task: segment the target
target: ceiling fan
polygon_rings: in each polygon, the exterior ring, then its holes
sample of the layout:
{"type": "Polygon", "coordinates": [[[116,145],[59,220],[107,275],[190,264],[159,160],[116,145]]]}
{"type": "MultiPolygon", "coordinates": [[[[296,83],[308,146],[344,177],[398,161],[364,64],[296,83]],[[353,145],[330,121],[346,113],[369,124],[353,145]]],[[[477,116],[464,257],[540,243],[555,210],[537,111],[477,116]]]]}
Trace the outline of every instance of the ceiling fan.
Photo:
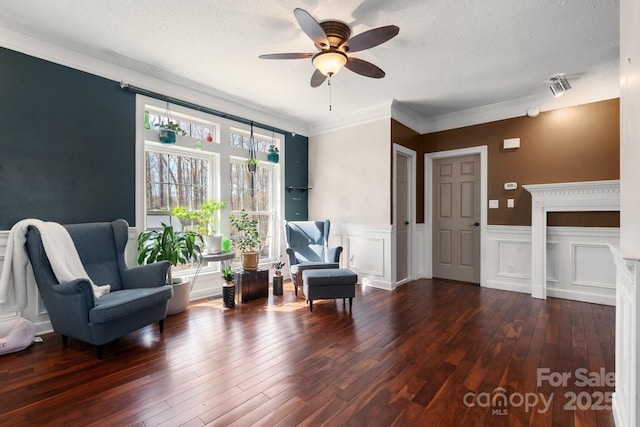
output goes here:
{"type": "Polygon", "coordinates": [[[343,67],[363,76],[374,78],[381,78],[385,76],[385,72],[374,64],[364,60],[348,56],[349,53],[357,52],[377,46],[396,36],[399,32],[399,27],[391,25],[375,28],[351,37],[351,30],[349,26],[341,21],[331,20],[320,22],[316,21],[308,12],[300,8],[295,8],[294,13],[297,21],[301,28],[314,43],[318,51],[310,53],[283,53],[260,55],[261,59],[295,59],[312,58],[312,63],[316,69],[311,78],[311,87],[318,87],[324,82],[326,78],[334,75],[343,67]]]}

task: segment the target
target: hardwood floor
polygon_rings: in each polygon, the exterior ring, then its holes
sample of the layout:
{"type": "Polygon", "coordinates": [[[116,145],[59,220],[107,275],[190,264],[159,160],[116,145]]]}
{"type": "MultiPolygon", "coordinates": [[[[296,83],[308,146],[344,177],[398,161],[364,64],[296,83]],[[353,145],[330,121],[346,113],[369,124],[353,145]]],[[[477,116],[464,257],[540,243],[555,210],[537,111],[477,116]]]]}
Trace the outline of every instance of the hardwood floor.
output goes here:
{"type": "Polygon", "coordinates": [[[615,308],[559,299],[535,300],[528,295],[494,290],[450,281],[418,280],[391,292],[370,288],[358,289],[351,314],[341,301],[317,301],[311,314],[303,299],[295,299],[291,283],[285,283],[285,296],[267,298],[223,310],[221,299],[193,302],[186,312],[166,318],[164,334],[160,336],[157,325],[149,326],[105,346],[103,361],[97,360],[93,347],[72,339],[64,350],[58,334],[45,335],[45,344],[35,344],[23,352],[0,357],[0,426],[84,425],[153,426],[249,425],[454,426],[614,426],[609,400],[612,386],[600,386],[596,377],[614,370],[615,308]],[[538,368],[546,368],[552,381],[539,378],[538,368]],[[562,385],[553,382],[561,375],[571,375],[562,385]],[[583,371],[591,376],[590,385],[583,385],[583,371]],[[580,410],[565,409],[566,405],[584,408],[580,410]],[[550,405],[546,411],[542,399],[550,405]]]}

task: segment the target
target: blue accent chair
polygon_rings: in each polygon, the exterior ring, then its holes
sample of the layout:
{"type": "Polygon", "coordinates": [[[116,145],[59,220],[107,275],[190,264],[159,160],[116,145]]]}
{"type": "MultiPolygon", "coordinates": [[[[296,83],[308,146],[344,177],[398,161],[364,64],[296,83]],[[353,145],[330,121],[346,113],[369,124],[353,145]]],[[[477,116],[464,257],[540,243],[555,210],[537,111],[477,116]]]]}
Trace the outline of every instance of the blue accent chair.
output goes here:
{"type": "Polygon", "coordinates": [[[286,221],[284,225],[287,247],[286,251],[288,255],[291,277],[295,290],[295,295],[298,296],[298,287],[303,287],[302,273],[304,270],[315,269],[335,269],[339,268],[339,261],[343,248],[340,246],[333,248],[328,248],[328,243],[330,228],[330,220],[323,221],[286,221]]]}
{"type": "Polygon", "coordinates": [[[44,302],[54,331],[62,335],[63,345],[67,345],[69,336],[96,346],[98,359],[103,358],[103,345],[147,325],[158,322],[162,333],[166,315],[168,301],[173,295],[172,287],[166,284],[166,274],[170,264],[166,261],[130,268],[125,263],[124,252],[128,237],[128,223],[120,219],[112,222],[106,222],[65,225],[75,245],[86,272],[96,285],[110,284],[111,290],[108,294],[95,298],[91,283],[84,278],[62,283],[58,283],[45,252],[39,231],[34,226],[28,229],[26,246],[38,288],[44,302]]]}

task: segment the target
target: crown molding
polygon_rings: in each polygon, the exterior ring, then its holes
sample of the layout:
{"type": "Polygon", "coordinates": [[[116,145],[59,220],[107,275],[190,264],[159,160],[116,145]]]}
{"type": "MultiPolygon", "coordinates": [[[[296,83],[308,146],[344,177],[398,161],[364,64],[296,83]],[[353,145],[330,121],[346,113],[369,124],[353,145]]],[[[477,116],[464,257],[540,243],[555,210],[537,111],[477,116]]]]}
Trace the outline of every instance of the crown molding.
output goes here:
{"type": "Polygon", "coordinates": [[[325,119],[312,123],[309,127],[309,132],[308,136],[314,136],[347,128],[375,121],[391,118],[391,110],[393,99],[379,104],[355,111],[351,113],[333,116],[331,119],[325,119]]]}
{"type": "Polygon", "coordinates": [[[391,106],[391,114],[392,118],[418,133],[420,133],[422,120],[420,116],[414,111],[409,107],[394,99],[391,106]]]}
{"type": "Polygon", "coordinates": [[[419,133],[423,134],[436,132],[512,118],[525,116],[527,110],[531,107],[536,106],[542,111],[547,111],[616,98],[620,96],[619,78],[610,78],[591,83],[589,88],[584,88],[580,90],[573,89],[560,97],[554,97],[546,93],[528,97],[520,98],[470,109],[423,119],[419,127],[419,133]]]}
{"type": "Polygon", "coordinates": [[[573,89],[561,97],[555,98],[546,93],[497,103],[437,116],[423,117],[398,100],[391,100],[346,114],[310,123],[302,120],[280,114],[266,107],[146,64],[111,52],[102,52],[89,49],[77,42],[69,39],[45,37],[35,30],[22,27],[0,17],[0,46],[32,56],[112,80],[123,81],[148,90],[161,93],[222,112],[256,121],[286,131],[308,136],[317,135],[378,120],[393,118],[404,125],[421,134],[429,133],[524,116],[528,108],[537,106],[542,112],[620,97],[619,77],[589,83],[589,88],[573,89]]]}

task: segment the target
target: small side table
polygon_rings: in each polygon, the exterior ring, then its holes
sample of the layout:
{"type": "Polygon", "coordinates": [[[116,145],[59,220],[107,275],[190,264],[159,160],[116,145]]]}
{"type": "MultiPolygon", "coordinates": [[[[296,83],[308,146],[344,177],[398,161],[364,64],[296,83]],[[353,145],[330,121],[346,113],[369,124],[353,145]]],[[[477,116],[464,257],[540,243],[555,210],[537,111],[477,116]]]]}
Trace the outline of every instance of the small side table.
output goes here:
{"type": "Polygon", "coordinates": [[[196,271],[191,282],[191,286],[190,290],[193,290],[195,284],[200,272],[203,262],[222,262],[222,267],[228,266],[230,261],[235,257],[235,251],[230,251],[217,254],[201,254],[201,259],[197,266],[196,271]]]}
{"type": "Polygon", "coordinates": [[[238,271],[234,273],[235,276],[236,296],[241,304],[242,303],[255,299],[266,297],[268,297],[269,282],[268,279],[269,270],[258,270],[256,271],[238,271]]]}

